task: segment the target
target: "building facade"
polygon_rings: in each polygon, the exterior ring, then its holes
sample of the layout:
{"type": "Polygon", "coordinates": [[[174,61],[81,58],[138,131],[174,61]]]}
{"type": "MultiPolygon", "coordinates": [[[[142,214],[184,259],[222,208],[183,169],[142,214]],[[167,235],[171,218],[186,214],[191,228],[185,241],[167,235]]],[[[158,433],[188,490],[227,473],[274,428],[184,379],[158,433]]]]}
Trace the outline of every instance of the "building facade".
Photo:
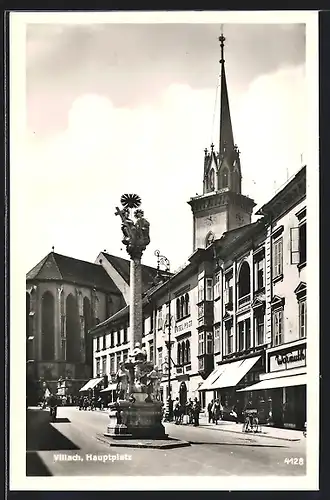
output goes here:
{"type": "MultiPolygon", "coordinates": [[[[165,404],[168,397],[179,398],[183,405],[189,398],[198,397],[204,410],[214,398],[220,398],[225,418],[230,418],[232,408],[240,415],[249,401],[258,410],[261,421],[276,425],[302,428],[306,415],[306,327],[307,323],[306,292],[306,167],[302,168],[289,183],[255,214],[261,218],[252,223],[251,218],[255,202],[241,192],[242,172],[239,151],[234,142],[231,122],[223,52],[224,37],[220,37],[221,49],[221,98],[219,152],[212,143],[210,151],[205,150],[203,194],[189,199],[193,217],[193,252],[186,266],[173,276],[168,276],[144,290],[143,299],[144,331],[143,346],[162,374],[161,397],[165,404]]],[[[91,330],[94,344],[94,376],[110,375],[112,383],[109,393],[115,399],[115,376],[120,362],[128,357],[129,341],[129,312],[127,306],[91,330]]]]}
{"type": "Polygon", "coordinates": [[[88,332],[91,328],[122,307],[124,303],[121,292],[115,285],[102,266],[82,261],[51,252],[27,274],[26,283],[26,298],[27,374],[30,379],[43,381],[53,391],[57,392],[57,383],[60,378],[59,391],[62,395],[74,394],[84,381],[92,376],[93,350],[92,342],[88,332]]]}

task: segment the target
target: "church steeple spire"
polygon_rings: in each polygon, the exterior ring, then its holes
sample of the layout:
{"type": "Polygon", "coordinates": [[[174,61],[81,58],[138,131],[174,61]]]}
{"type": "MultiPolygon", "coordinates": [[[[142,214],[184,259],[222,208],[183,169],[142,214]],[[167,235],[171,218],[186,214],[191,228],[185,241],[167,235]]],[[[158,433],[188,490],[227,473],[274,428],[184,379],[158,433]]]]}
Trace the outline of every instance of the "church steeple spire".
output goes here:
{"type": "Polygon", "coordinates": [[[225,37],[222,32],[218,39],[220,43],[221,53],[220,65],[221,75],[221,83],[220,106],[220,126],[219,149],[219,154],[222,155],[226,152],[230,151],[231,153],[234,149],[234,142],[230,111],[226,77],[225,69],[224,48],[225,37]]]}
{"type": "Polygon", "coordinates": [[[241,193],[241,177],[240,153],[234,142],[225,70],[224,49],[225,38],[222,32],[219,38],[221,52],[220,67],[221,72],[220,79],[221,86],[220,101],[220,122],[219,151],[215,150],[217,146],[212,143],[210,149],[204,149],[204,156],[203,195],[197,195],[188,201],[193,213],[193,250],[208,247],[215,239],[219,239],[225,231],[230,231],[244,225],[251,223],[252,210],[255,205],[254,201],[241,193]]]}

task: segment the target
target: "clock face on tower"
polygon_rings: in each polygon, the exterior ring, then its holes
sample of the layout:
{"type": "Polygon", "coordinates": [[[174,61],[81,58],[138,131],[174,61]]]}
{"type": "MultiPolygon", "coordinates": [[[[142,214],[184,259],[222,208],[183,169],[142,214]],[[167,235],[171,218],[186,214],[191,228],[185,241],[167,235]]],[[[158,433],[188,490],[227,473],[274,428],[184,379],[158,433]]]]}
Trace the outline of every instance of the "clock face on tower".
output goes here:
{"type": "Polygon", "coordinates": [[[238,224],[238,225],[242,225],[244,222],[244,217],[239,213],[237,213],[236,216],[236,220],[238,224]]]}
{"type": "Polygon", "coordinates": [[[210,226],[215,222],[213,216],[211,215],[207,217],[206,219],[206,223],[209,227],[210,226]]]}

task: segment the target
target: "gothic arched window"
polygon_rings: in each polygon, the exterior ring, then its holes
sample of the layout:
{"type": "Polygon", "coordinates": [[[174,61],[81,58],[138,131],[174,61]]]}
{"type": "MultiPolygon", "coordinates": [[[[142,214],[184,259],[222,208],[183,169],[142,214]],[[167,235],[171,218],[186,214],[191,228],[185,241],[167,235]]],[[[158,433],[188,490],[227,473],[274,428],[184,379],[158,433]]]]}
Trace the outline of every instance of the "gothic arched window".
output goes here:
{"type": "Polygon", "coordinates": [[[68,362],[75,362],[80,360],[80,322],[78,306],[76,298],[71,294],[69,294],[66,300],[66,333],[67,345],[66,358],[68,362]]]}
{"type": "Polygon", "coordinates": [[[232,174],[232,190],[237,193],[239,193],[240,189],[239,188],[239,174],[236,168],[232,174]]]}
{"type": "Polygon", "coordinates": [[[177,364],[180,365],[181,363],[181,344],[178,344],[177,349],[177,364]]]}
{"type": "Polygon", "coordinates": [[[180,316],[181,318],[184,317],[185,313],[184,315],[185,309],[185,301],[183,295],[180,300],[180,316]]]}
{"type": "Polygon", "coordinates": [[[93,326],[92,322],[91,305],[90,301],[88,297],[84,297],[83,304],[84,326],[85,351],[85,363],[92,367],[93,359],[93,341],[92,336],[88,332],[93,326]]]}
{"type": "Polygon", "coordinates": [[[180,313],[180,301],[179,297],[176,301],[176,315],[178,321],[181,318],[180,313]]]}
{"type": "Polygon", "coordinates": [[[225,188],[228,187],[229,181],[229,172],[227,167],[224,167],[221,174],[221,188],[225,188]]]}
{"type": "Polygon", "coordinates": [[[186,342],[186,359],[187,363],[190,363],[191,359],[190,348],[190,342],[188,339],[186,342]]]}
{"type": "Polygon", "coordinates": [[[185,316],[188,316],[190,314],[190,310],[189,295],[190,294],[186,293],[184,298],[185,304],[185,312],[184,310],[185,316]]]}
{"type": "Polygon", "coordinates": [[[215,175],[214,170],[212,167],[209,173],[209,188],[212,192],[213,191],[215,190],[215,175]]]}
{"type": "Polygon", "coordinates": [[[48,291],[43,294],[42,299],[42,361],[49,361],[54,360],[55,354],[55,300],[53,294],[48,291]]]}

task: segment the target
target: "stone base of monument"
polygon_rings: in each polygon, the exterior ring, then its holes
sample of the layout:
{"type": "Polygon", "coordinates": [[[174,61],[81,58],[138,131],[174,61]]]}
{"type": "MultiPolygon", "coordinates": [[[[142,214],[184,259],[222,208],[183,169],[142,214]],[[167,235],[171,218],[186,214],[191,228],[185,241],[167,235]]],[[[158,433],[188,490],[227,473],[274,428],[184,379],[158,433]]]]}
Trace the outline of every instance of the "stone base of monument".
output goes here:
{"type": "Polygon", "coordinates": [[[157,402],[133,401],[135,402],[124,401],[120,401],[112,406],[109,416],[110,420],[107,430],[103,435],[107,442],[110,446],[114,446],[146,448],[171,448],[185,446],[189,446],[190,443],[168,437],[162,424],[161,403],[157,402]]]}

